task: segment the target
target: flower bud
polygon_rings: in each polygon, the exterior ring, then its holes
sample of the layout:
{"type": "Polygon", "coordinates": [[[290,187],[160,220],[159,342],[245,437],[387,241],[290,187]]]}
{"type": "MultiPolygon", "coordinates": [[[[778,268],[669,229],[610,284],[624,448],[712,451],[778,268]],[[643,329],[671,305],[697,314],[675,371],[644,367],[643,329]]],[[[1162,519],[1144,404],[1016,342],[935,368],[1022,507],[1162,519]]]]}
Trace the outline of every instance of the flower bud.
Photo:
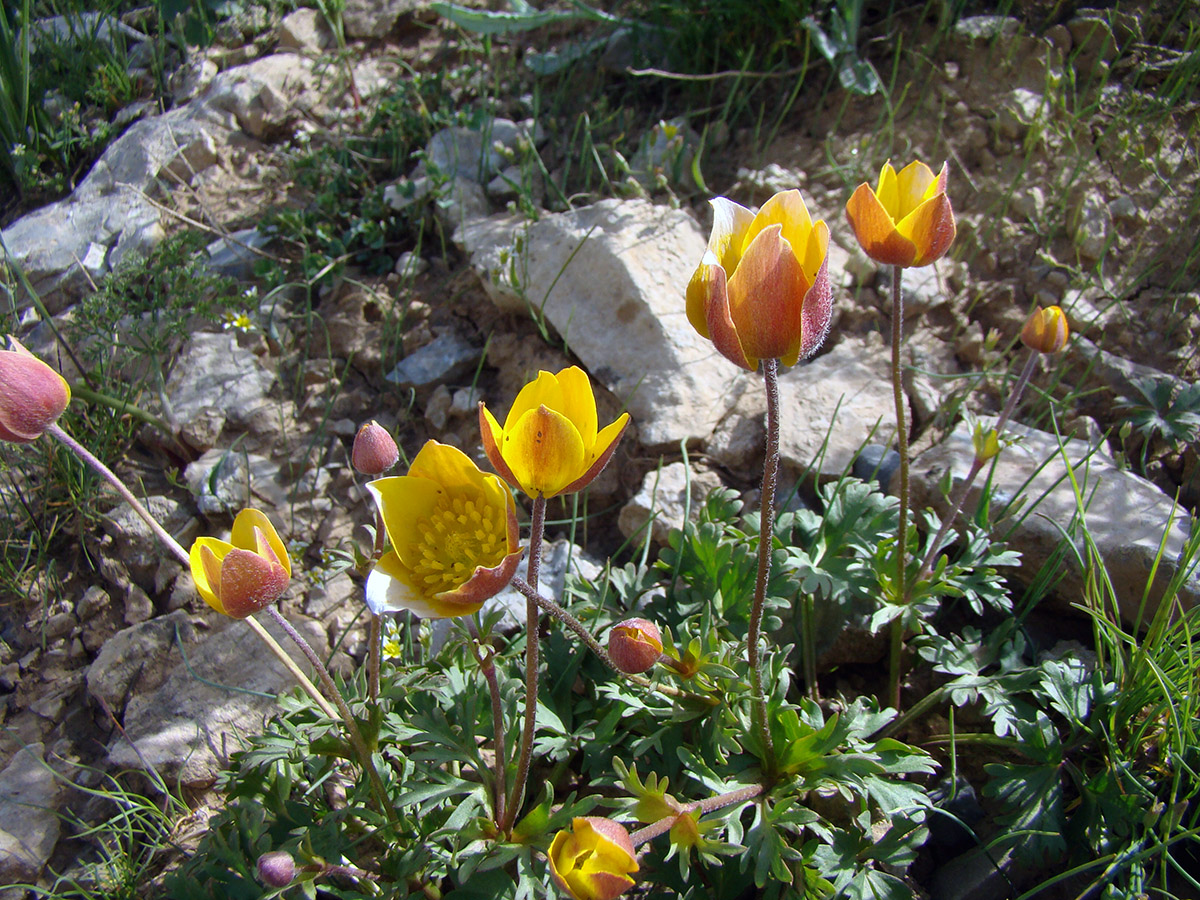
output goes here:
{"type": "Polygon", "coordinates": [[[1029,348],[1041,353],[1054,353],[1060,351],[1066,346],[1069,336],[1069,326],[1065,315],[1060,307],[1052,306],[1044,310],[1038,305],[1029,317],[1021,333],[1021,340],[1029,348]]]}
{"type": "Polygon", "coordinates": [[[360,473],[370,476],[378,476],[395,466],[399,458],[399,450],[395,441],[387,431],[373,420],[359,427],[353,445],[351,459],[353,467],[360,473]]]}
{"type": "Polygon", "coordinates": [[[295,863],[291,855],[285,851],[272,851],[260,856],[257,862],[258,877],[268,888],[284,888],[291,884],[295,877],[296,868],[295,863]]]}
{"type": "Polygon", "coordinates": [[[32,354],[10,336],[10,350],[0,350],[0,440],[18,443],[29,443],[36,439],[59,418],[69,402],[71,394],[68,384],[55,370],[32,354]]]}
{"type": "Polygon", "coordinates": [[[621,622],[610,631],[608,642],[608,651],[615,666],[622,672],[629,674],[640,674],[648,670],[658,661],[663,649],[660,630],[655,624],[643,618],[631,618],[621,622]]]}
{"type": "Polygon", "coordinates": [[[998,434],[995,429],[984,429],[982,425],[977,422],[972,437],[973,445],[977,461],[981,463],[989,461],[999,453],[1000,447],[998,434]]]}
{"type": "Polygon", "coordinates": [[[610,819],[601,817],[574,817],[571,831],[560,831],[554,838],[547,854],[552,876],[559,887],[575,900],[614,900],[636,883],[628,875],[639,870],[632,841],[625,827],[610,819]]]}

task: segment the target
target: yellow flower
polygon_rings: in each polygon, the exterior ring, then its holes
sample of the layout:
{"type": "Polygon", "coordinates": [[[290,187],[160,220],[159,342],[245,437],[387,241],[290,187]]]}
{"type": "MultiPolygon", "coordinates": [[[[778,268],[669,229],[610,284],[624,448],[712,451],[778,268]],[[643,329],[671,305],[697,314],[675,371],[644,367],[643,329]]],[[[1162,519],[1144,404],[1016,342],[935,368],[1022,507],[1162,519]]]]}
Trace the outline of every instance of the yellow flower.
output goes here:
{"type": "Polygon", "coordinates": [[[560,831],[554,836],[548,855],[551,873],[558,886],[576,900],[613,900],[634,885],[634,880],[628,876],[639,869],[632,840],[624,827],[611,819],[599,817],[574,817],[571,831],[560,831]]]}
{"type": "Polygon", "coordinates": [[[197,590],[208,604],[217,611],[235,618],[245,618],[278,599],[287,588],[291,572],[290,560],[286,549],[269,519],[263,512],[255,509],[244,509],[235,517],[230,542],[208,537],[198,538],[191,547],[190,556],[191,571],[197,590]]]}
{"type": "Polygon", "coordinates": [[[10,335],[10,350],[0,350],[0,440],[18,443],[27,443],[36,439],[57,420],[69,403],[71,395],[69,385],[55,370],[32,354],[10,335]]]}
{"type": "Polygon", "coordinates": [[[918,267],[930,264],[945,254],[955,237],[956,229],[953,211],[946,193],[947,165],[936,176],[924,162],[914,161],[897,173],[888,161],[882,168],[877,189],[872,190],[865,182],[857,188],[847,204],[846,212],[857,239],[867,255],[879,263],[904,267],[918,267]]]}
{"type": "Polygon", "coordinates": [[[547,498],[581,490],[597,476],[608,462],[629,421],[629,413],[622,413],[615,421],[599,431],[594,393],[587,376],[580,368],[572,366],[554,374],[542,371],[518,393],[502,428],[483,403],[478,404],[484,453],[503,479],[535,499],[539,495],[547,498]]]}
{"type": "Polygon", "coordinates": [[[980,423],[976,423],[972,436],[973,447],[975,452],[976,460],[981,463],[987,462],[996,456],[1000,450],[999,436],[995,428],[985,429],[980,423]]]}
{"type": "Polygon", "coordinates": [[[473,613],[511,582],[521,555],[515,506],[511,494],[498,477],[482,473],[471,459],[454,447],[429,440],[414,459],[408,475],[379,479],[367,485],[380,511],[392,547],[378,562],[366,583],[366,602],[374,613],[406,609],[419,616],[436,618],[455,617],[473,613]]]}
{"type": "Polygon", "coordinates": [[[1066,346],[1069,336],[1069,326],[1065,315],[1060,307],[1054,306],[1044,309],[1037,305],[1027,320],[1021,334],[1021,340],[1027,347],[1041,353],[1054,353],[1062,350],[1066,346]]]}
{"type": "Polygon", "coordinates": [[[754,372],[760,359],[777,358],[788,367],[816,352],[828,333],[832,312],[832,294],[828,271],[829,229],[823,221],[812,221],[798,189],[777,193],[764,204],[757,214],[721,196],[710,201],[715,215],[707,249],[686,290],[687,318],[698,333],[712,341],[719,352],[740,367],[754,372]]]}

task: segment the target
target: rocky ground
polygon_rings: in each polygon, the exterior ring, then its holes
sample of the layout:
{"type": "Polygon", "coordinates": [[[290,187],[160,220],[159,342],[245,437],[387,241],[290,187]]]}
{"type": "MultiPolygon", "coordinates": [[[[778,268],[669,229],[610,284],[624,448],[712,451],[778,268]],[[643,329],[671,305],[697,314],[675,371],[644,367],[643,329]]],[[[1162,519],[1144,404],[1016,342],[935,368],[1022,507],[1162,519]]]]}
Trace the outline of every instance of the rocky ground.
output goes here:
{"type": "MultiPolygon", "coordinates": [[[[1081,12],[1040,32],[1018,18],[968,17],[947,33],[918,21],[905,39],[929,50],[898,77],[910,89],[892,102],[834,92],[798,105],[760,155],[750,132],[715,133],[706,146],[704,178],[713,189],[749,205],[797,185],[831,228],[837,316],[821,356],[782,375],[784,474],[790,486],[813,466],[821,479],[888,466],[893,418],[885,336],[889,330],[884,276],[857,249],[841,212],[850,189],[887,159],[950,160],[950,192],[961,230],[951,259],[906,275],[908,390],[918,454],[914,466],[918,504],[939,505],[942,477],[967,471],[973,452],[961,412],[995,413],[1004,398],[1013,342],[1033,302],[1064,307],[1076,336],[1064,358],[1043,367],[1036,383],[1063,402],[1067,455],[1092,497],[1086,520],[1122,594],[1135,604],[1178,497],[1194,510],[1196,447],[1155,443],[1142,475],[1128,465],[1141,446],[1117,434],[1139,378],[1162,378],[1181,389],[1198,378],[1196,107],[1155,98],[1182,60],[1147,40],[1149,18],[1081,12]]],[[[598,558],[646,528],[656,543],[681,521],[689,482],[694,500],[721,483],[752,494],[761,462],[764,402],[760,382],[726,363],[686,323],[682,292],[704,249],[709,221],[703,195],[645,190],[563,204],[519,162],[546,143],[545,132],[518,100],[482,128],[455,127],[435,134],[418,164],[383,195],[395,209],[427,204],[446,245],[402,254],[385,276],[349,269],[315,287],[274,290],[249,311],[256,328],[196,332],[176,348],[155,410],[177,430],[178,444],[147,433],[119,468],[185,547],[196,535],[220,533],[246,504],[267,510],[301,562],[285,611],[346,672],[363,658],[361,586],[343,572],[332,577],[329,551],[358,538],[370,515],[364,489],[348,465],[348,445],[359,423],[374,417],[394,432],[409,455],[431,436],[481,457],[475,411],[480,398],[499,415],[532,372],[580,363],[602,388],[601,419],[626,408],[634,422],[611,466],[591,489],[587,552],[598,558]],[[404,352],[393,366],[383,336],[387,327],[404,352]]],[[[31,882],[71,868],[82,849],[58,809],[89,817],[99,804],[68,784],[97,785],[103,771],[151,768],[202,806],[224,759],[274,708],[288,675],[263,661],[247,629],[213,614],[127,506],[116,506],[64,553],[57,572],[33,571],[0,611],[0,883],[31,882]]],[[[211,265],[249,287],[255,260],[292,252],[253,226],[267,205],[307,202],[286,168],[299,147],[352,131],[358,123],[341,69],[327,62],[333,39],[312,10],[296,10],[254,43],[199,51],[174,75],[174,108],[137,119],[68,197],[8,222],[3,240],[53,315],[65,321],[96,279],[185,226],[211,229],[211,265]]],[[[996,481],[1042,498],[1011,536],[1032,578],[1076,510],[1045,404],[1034,392],[1021,413],[1023,441],[1002,456],[996,481]]],[[[347,3],[354,82],[368,105],[410,65],[438,65],[450,35],[423,3],[347,3]]],[[[17,291],[23,341],[76,379],[72,361],[17,291]]],[[[857,622],[835,624],[864,639],[826,645],[825,667],[882,653],[857,622]]],[[[1177,511],[1166,541],[1167,570],[1189,534],[1177,511]]],[[[1071,570],[1056,592],[1063,606],[1078,595],[1083,573],[1071,570]]]]}

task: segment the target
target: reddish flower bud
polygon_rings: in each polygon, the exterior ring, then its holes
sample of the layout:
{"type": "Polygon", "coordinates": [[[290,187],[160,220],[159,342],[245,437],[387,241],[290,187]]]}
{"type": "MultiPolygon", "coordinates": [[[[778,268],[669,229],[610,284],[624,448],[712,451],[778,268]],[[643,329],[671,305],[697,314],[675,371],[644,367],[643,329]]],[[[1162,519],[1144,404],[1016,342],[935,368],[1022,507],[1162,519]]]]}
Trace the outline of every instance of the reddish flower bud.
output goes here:
{"type": "Polygon", "coordinates": [[[662,653],[663,648],[660,631],[654,623],[642,618],[630,618],[618,624],[610,631],[608,645],[609,654],[618,669],[627,674],[640,674],[651,668],[657,661],[662,653]]]}
{"type": "Polygon", "coordinates": [[[353,467],[362,474],[370,476],[378,476],[395,466],[399,458],[399,450],[395,441],[387,431],[374,420],[362,425],[356,435],[353,445],[351,459],[353,467]]]}
{"type": "Polygon", "coordinates": [[[71,394],[68,384],[56,371],[36,357],[10,336],[10,350],[0,350],[0,440],[21,443],[31,443],[59,418],[69,402],[71,394]]]}
{"type": "Polygon", "coordinates": [[[296,868],[295,863],[291,855],[285,851],[272,851],[260,856],[257,862],[258,877],[269,888],[284,888],[291,884],[295,877],[296,868]]]}
{"type": "Polygon", "coordinates": [[[1055,305],[1045,309],[1037,306],[1029,317],[1021,333],[1021,340],[1030,349],[1046,354],[1060,351],[1066,346],[1069,336],[1069,328],[1066,317],[1061,308],[1055,305]]]}

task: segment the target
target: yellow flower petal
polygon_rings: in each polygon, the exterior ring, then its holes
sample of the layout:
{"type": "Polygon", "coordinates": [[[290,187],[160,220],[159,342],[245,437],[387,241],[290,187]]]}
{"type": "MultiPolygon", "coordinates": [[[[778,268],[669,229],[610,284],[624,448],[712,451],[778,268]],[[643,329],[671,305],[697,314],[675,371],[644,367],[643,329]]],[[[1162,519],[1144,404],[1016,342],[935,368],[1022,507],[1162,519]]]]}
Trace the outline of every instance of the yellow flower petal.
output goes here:
{"type": "Polygon", "coordinates": [[[788,354],[789,346],[799,337],[801,305],[808,288],[800,262],[788,243],[783,239],[780,226],[773,224],[755,237],[728,283],[730,315],[742,348],[748,359],[779,358],[788,354]]]}
{"type": "Polygon", "coordinates": [[[224,610],[217,595],[220,584],[220,562],[233,548],[232,544],[210,537],[199,537],[192,545],[189,555],[190,569],[196,589],[208,605],[222,614],[224,610]]]}
{"type": "Polygon", "coordinates": [[[894,221],[900,217],[900,199],[899,184],[897,173],[888,161],[882,166],[876,193],[880,204],[890,220],[894,221]]]}
{"type": "Polygon", "coordinates": [[[747,243],[746,236],[751,227],[755,217],[754,213],[739,204],[722,197],[717,197],[709,201],[714,214],[713,225],[708,244],[708,251],[716,257],[716,263],[722,267],[726,273],[731,273],[737,266],[747,243]]]}
{"type": "Polygon", "coordinates": [[[622,413],[617,419],[600,431],[590,452],[588,468],[582,476],[565,488],[563,492],[572,492],[580,490],[596,478],[607,465],[630,420],[629,413],[622,413]]]}
{"type": "Polygon", "coordinates": [[[953,241],[956,233],[955,221],[949,200],[944,193],[939,193],[919,206],[897,224],[897,233],[909,240],[918,251],[909,265],[916,267],[923,266],[943,256],[953,241]]]}
{"type": "Polygon", "coordinates": [[[724,269],[720,266],[716,256],[710,251],[706,251],[701,263],[691,278],[686,290],[686,312],[690,324],[704,339],[709,339],[708,311],[710,304],[720,302],[718,295],[726,291],[726,274],[724,269]]]}
{"type": "Polygon", "coordinates": [[[926,164],[920,161],[914,161],[897,173],[898,205],[892,216],[898,222],[913,211],[923,202],[937,192],[934,174],[926,164]]]}
{"type": "MultiPolygon", "coordinates": [[[[447,489],[433,479],[408,475],[390,477],[369,482],[366,486],[374,498],[383,519],[387,533],[397,551],[402,554],[408,554],[422,542],[421,522],[432,515],[437,506],[447,495],[447,489]]],[[[414,566],[417,561],[409,559],[407,563],[414,566]]]]}
{"type": "Polygon", "coordinates": [[[566,417],[543,405],[534,410],[529,411],[513,426],[505,429],[502,453],[522,488],[531,496],[542,495],[549,498],[561,492],[585,471],[585,450],[578,430],[566,417]]]}
{"type": "Polygon", "coordinates": [[[231,542],[234,547],[255,552],[259,550],[259,531],[265,537],[266,541],[275,557],[275,561],[282,566],[290,577],[291,571],[290,558],[286,548],[266,514],[256,509],[248,508],[239,512],[234,521],[231,534],[231,542]]]}
{"type": "Polygon", "coordinates": [[[870,258],[882,264],[908,266],[916,256],[916,248],[911,241],[898,233],[894,222],[875,191],[864,182],[854,192],[847,204],[846,212],[859,243],[870,258]]]}
{"type": "Polygon", "coordinates": [[[544,405],[553,410],[561,410],[564,402],[562,390],[557,378],[551,372],[539,371],[538,376],[532,381],[526,384],[519,392],[506,418],[504,427],[505,433],[528,413],[544,405]]]}
{"type": "Polygon", "coordinates": [[[598,425],[596,404],[592,388],[587,375],[578,367],[572,366],[562,370],[555,376],[561,389],[563,400],[561,408],[546,404],[551,409],[561,413],[575,425],[585,448],[589,448],[595,443],[598,425]]]}

